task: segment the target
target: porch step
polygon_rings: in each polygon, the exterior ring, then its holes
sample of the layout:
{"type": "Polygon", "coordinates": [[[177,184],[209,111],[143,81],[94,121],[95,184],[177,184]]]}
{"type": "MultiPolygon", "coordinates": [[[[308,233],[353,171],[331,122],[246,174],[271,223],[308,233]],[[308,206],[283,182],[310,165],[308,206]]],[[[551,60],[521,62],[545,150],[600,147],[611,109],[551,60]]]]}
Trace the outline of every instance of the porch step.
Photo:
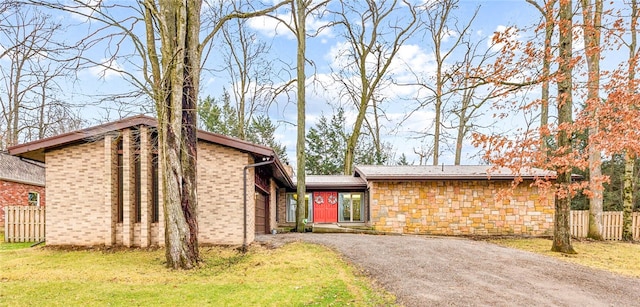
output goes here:
{"type": "Polygon", "coordinates": [[[380,233],[368,227],[359,226],[349,227],[344,227],[337,224],[312,224],[312,232],[317,233],[353,233],[374,234],[378,234],[380,233]]]}

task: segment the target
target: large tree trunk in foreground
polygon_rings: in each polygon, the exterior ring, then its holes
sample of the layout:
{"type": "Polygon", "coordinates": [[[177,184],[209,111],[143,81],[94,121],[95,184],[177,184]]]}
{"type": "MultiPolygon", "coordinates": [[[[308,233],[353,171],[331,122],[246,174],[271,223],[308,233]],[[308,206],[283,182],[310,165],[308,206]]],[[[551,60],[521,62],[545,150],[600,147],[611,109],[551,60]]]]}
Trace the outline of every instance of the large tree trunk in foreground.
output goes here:
{"type": "Polygon", "coordinates": [[[306,208],[305,193],[306,195],[305,182],[305,167],[306,162],[305,149],[305,104],[306,96],[305,87],[306,77],[305,73],[306,55],[306,22],[307,8],[310,3],[308,0],[297,0],[291,5],[295,8],[292,11],[295,17],[296,23],[295,27],[297,39],[297,132],[296,156],[297,162],[297,198],[296,221],[296,232],[305,232],[305,223],[302,222],[305,218],[306,208]]]}
{"type": "MultiPolygon", "coordinates": [[[[558,144],[558,155],[566,156],[570,156],[572,151],[571,133],[565,126],[569,125],[572,121],[572,10],[572,0],[560,0],[559,23],[559,50],[558,79],[557,83],[558,93],[558,120],[559,128],[557,144],[558,144]]],[[[557,172],[557,183],[559,192],[555,201],[555,213],[554,236],[553,240],[552,251],[567,253],[576,253],[572,246],[569,225],[570,205],[571,195],[568,193],[571,182],[571,168],[565,165],[558,165],[556,170],[557,172]]]]}
{"type": "Polygon", "coordinates": [[[158,113],[160,136],[159,148],[165,176],[163,179],[166,257],[168,267],[187,269],[195,267],[200,262],[197,237],[198,229],[197,223],[196,170],[196,109],[198,90],[200,59],[199,51],[200,1],[194,0],[175,1],[171,0],[159,1],[159,10],[161,22],[162,60],[163,75],[161,96],[157,97],[158,101],[158,113]]]}

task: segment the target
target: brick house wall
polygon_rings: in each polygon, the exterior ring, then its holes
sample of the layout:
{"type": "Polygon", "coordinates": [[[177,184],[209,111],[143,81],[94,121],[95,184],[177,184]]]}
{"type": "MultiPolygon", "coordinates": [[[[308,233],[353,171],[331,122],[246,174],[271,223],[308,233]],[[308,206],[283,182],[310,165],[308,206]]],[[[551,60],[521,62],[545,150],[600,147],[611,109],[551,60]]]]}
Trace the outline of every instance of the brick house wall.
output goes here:
{"type": "Polygon", "coordinates": [[[295,222],[286,222],[286,209],[287,211],[286,204],[286,189],[280,188],[277,192],[277,201],[276,212],[278,223],[276,224],[280,227],[283,232],[288,228],[295,227],[295,222]]]}
{"type": "Polygon", "coordinates": [[[376,230],[395,233],[443,235],[524,235],[539,236],[552,234],[554,214],[553,192],[549,191],[548,195],[540,195],[541,191],[536,187],[530,187],[530,182],[523,182],[514,190],[509,198],[497,201],[496,196],[501,189],[510,189],[511,181],[479,181],[451,180],[449,181],[378,181],[369,182],[371,224],[376,230]]]}
{"type": "Polygon", "coordinates": [[[90,142],[48,151],[46,155],[46,171],[48,202],[46,216],[46,236],[48,245],[97,245],[104,244],[111,232],[111,206],[104,203],[105,187],[105,178],[101,168],[105,163],[103,142],[90,142]]]}
{"type": "Polygon", "coordinates": [[[40,206],[46,206],[45,187],[41,186],[27,184],[4,180],[0,180],[0,227],[4,226],[5,217],[4,206],[29,206],[28,198],[29,192],[37,192],[40,196],[40,206]]]}
{"type": "MultiPolygon", "coordinates": [[[[245,165],[254,163],[253,158],[248,154],[225,146],[199,141],[198,146],[198,212],[199,244],[243,244],[243,169],[245,165]]],[[[255,223],[254,172],[250,167],[247,172],[247,236],[248,242],[252,242],[254,238],[255,223]]]]}

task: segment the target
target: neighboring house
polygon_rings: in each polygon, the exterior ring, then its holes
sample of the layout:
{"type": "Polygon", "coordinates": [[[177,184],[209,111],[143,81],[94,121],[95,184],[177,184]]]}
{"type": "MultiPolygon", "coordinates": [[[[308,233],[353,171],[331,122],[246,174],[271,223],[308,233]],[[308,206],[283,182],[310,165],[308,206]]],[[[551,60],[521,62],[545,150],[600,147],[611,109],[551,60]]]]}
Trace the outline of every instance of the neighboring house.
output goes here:
{"type": "MultiPolygon", "coordinates": [[[[137,116],[118,121],[9,148],[9,152],[14,155],[47,163],[46,172],[48,183],[46,189],[48,200],[46,219],[46,236],[48,245],[113,245],[136,246],[164,245],[164,232],[161,179],[163,175],[158,167],[156,119],[144,116],[137,116]]],[[[279,161],[272,149],[221,135],[198,131],[198,146],[197,177],[199,242],[203,244],[242,244],[245,239],[244,225],[245,221],[244,208],[249,212],[246,217],[246,242],[253,242],[255,234],[270,232],[275,226],[276,189],[293,186],[286,166],[279,161]],[[243,171],[247,168],[247,198],[243,194],[243,171]],[[265,161],[273,161],[273,163],[255,168],[248,165],[265,161]]]]}
{"type": "MultiPolygon", "coordinates": [[[[515,176],[510,170],[505,168],[489,172],[491,166],[355,166],[354,176],[309,176],[307,182],[308,199],[307,218],[309,223],[336,223],[342,225],[365,225],[381,232],[408,234],[452,235],[517,235],[538,236],[551,234],[553,229],[554,211],[554,198],[553,191],[544,192],[531,184],[534,179],[547,177],[553,179],[556,173],[538,169],[532,169],[521,174],[522,182],[502,199],[497,197],[500,192],[511,189],[515,176]]],[[[280,195],[281,200],[278,218],[282,227],[294,226],[295,194],[292,190],[280,195]]]]}
{"type": "MultiPolygon", "coordinates": [[[[505,197],[497,198],[501,191],[511,189],[515,176],[508,168],[489,172],[491,166],[356,166],[353,176],[306,176],[306,225],[333,224],[344,226],[366,226],[381,232],[408,234],[454,235],[517,235],[538,236],[552,234],[554,215],[553,191],[543,192],[531,184],[536,177],[554,178],[555,172],[533,169],[520,174],[523,181],[505,197]]],[[[28,159],[46,163],[47,193],[46,236],[48,245],[108,245],[139,246],[164,245],[161,172],[158,166],[156,119],[144,116],[138,116],[9,148],[14,160],[28,159]]],[[[198,130],[197,182],[199,242],[203,244],[238,244],[251,243],[257,234],[268,233],[276,229],[283,231],[295,227],[296,190],[289,167],[281,163],[272,149],[233,138],[198,130]]]]}
{"type": "Polygon", "coordinates": [[[9,206],[13,206],[17,205],[24,206],[45,206],[45,167],[42,163],[13,156],[4,153],[0,153],[0,227],[4,227],[5,215],[4,207],[9,206]]]}

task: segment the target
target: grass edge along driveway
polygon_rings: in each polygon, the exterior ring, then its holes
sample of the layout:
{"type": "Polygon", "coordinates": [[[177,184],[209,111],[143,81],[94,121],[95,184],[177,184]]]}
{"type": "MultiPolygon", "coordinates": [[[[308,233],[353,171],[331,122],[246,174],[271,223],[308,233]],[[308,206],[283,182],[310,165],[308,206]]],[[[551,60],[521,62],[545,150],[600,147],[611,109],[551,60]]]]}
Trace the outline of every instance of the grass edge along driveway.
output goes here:
{"type": "Polygon", "coordinates": [[[164,268],[164,250],[83,250],[71,251],[46,248],[8,248],[12,244],[0,243],[0,305],[24,306],[29,305],[158,305],[173,306],[205,305],[228,306],[297,306],[301,305],[342,306],[386,306],[395,305],[395,297],[373,284],[371,280],[346,263],[334,252],[323,246],[298,242],[289,244],[277,249],[267,249],[260,246],[252,246],[249,252],[245,255],[230,247],[205,247],[200,250],[205,263],[200,269],[189,271],[175,271],[164,268]]]}

